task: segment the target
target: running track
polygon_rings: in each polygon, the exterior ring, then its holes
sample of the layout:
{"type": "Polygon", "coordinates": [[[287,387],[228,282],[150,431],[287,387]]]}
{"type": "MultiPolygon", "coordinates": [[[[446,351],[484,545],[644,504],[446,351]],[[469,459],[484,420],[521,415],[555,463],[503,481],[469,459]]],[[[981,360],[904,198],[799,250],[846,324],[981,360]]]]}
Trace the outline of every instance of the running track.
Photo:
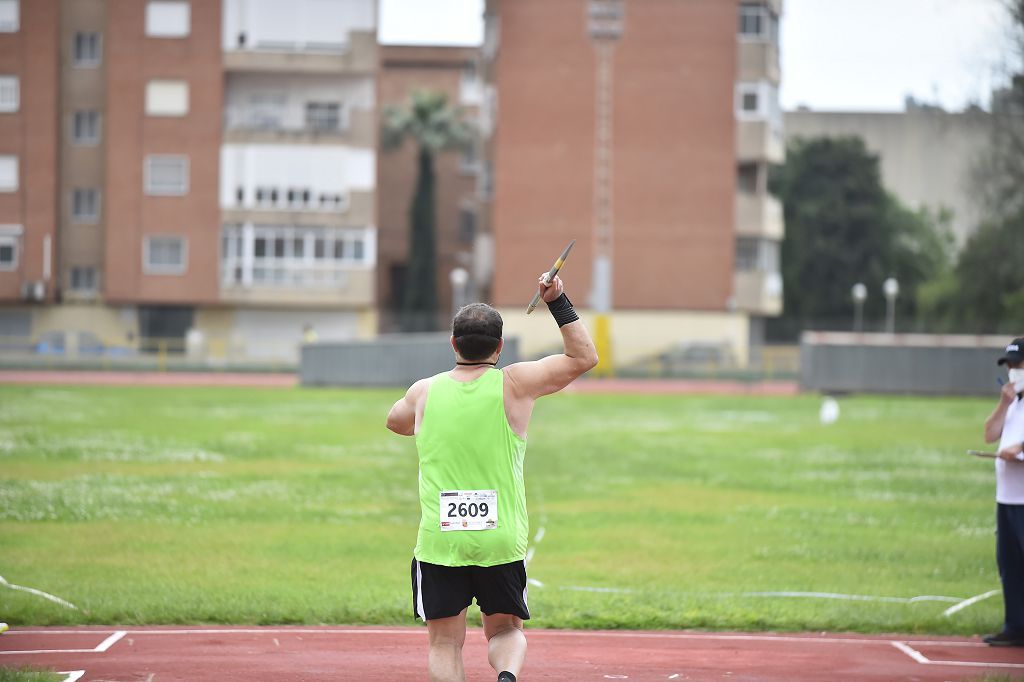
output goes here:
{"type": "MultiPolygon", "coordinates": [[[[974,639],[800,634],[603,631],[528,630],[529,654],[521,680],[732,680],[789,682],[830,681],[877,682],[895,680],[935,681],[979,679],[986,675],[1024,676],[1024,649],[993,649],[974,639]]],[[[66,679],[87,682],[228,682],[324,680],[357,680],[367,682],[426,679],[426,635],[425,628],[338,627],[111,627],[14,629],[0,637],[0,667],[31,665],[67,673],[66,679]]],[[[480,629],[470,629],[465,649],[468,680],[494,680],[486,659],[486,647],[480,629]]]]}

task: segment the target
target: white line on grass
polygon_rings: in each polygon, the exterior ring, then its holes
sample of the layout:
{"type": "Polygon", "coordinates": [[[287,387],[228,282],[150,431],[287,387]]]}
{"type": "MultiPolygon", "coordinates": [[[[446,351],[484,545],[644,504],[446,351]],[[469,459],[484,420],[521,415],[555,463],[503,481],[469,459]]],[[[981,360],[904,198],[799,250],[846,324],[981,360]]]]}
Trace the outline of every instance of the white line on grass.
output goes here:
{"type": "Polygon", "coordinates": [[[76,671],[65,671],[56,673],[62,675],[68,675],[62,682],[75,682],[85,675],[86,670],[80,670],[76,671]]]}
{"type": "Polygon", "coordinates": [[[778,591],[780,592],[752,592],[742,593],[742,596],[769,597],[816,598],[856,601],[871,601],[895,603],[915,603],[929,601],[952,602],[959,602],[962,598],[944,596],[924,595],[909,598],[846,594],[838,593],[778,591]]]}
{"type": "Polygon", "coordinates": [[[942,615],[948,617],[961,610],[967,607],[1001,593],[1001,589],[995,589],[969,598],[961,601],[943,612],[942,615]]]}
{"type": "Polygon", "coordinates": [[[22,591],[36,595],[68,608],[75,610],[80,610],[78,607],[71,603],[58,597],[34,588],[17,585],[10,583],[2,576],[0,576],[0,585],[15,590],[22,591]]]}

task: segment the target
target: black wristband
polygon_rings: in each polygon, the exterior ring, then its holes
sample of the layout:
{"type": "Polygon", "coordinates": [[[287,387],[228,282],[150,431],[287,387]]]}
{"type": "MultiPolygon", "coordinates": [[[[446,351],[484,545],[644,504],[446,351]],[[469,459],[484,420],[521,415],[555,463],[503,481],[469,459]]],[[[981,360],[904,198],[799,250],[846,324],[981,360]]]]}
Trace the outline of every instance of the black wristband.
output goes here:
{"type": "Polygon", "coordinates": [[[555,300],[547,303],[549,310],[560,328],[565,325],[579,320],[579,317],[565,293],[563,293],[555,300]]]}

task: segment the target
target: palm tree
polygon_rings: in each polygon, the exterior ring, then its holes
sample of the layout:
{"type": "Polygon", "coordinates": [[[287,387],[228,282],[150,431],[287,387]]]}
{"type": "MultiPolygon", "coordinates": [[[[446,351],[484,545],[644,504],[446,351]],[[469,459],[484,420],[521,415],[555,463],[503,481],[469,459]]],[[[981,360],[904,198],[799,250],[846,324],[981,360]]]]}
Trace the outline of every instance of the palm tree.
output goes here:
{"type": "Polygon", "coordinates": [[[470,142],[472,130],[469,124],[462,120],[462,109],[449,107],[445,93],[434,91],[415,91],[406,107],[388,106],[383,113],[382,142],[385,151],[399,148],[408,137],[418,145],[418,171],[416,189],[409,209],[410,227],[409,252],[401,309],[401,324],[403,331],[432,331],[437,327],[439,310],[436,281],[436,251],[435,242],[436,220],[434,159],[436,154],[444,150],[462,148],[470,142]]]}

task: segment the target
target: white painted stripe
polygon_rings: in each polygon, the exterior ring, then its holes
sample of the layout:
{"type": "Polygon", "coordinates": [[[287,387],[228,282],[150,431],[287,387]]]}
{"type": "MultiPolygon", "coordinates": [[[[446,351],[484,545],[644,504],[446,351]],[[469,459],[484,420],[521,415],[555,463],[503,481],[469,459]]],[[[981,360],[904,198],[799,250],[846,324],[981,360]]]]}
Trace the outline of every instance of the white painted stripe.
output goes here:
{"type": "Polygon", "coordinates": [[[624,594],[633,593],[636,591],[631,589],[602,587],[580,586],[563,586],[556,588],[563,590],[602,593],[617,593],[624,594]]]}
{"type": "Polygon", "coordinates": [[[528,564],[532,559],[535,552],[535,547],[530,547],[527,551],[525,557],[525,563],[528,564]]]}
{"type": "Polygon", "coordinates": [[[22,591],[36,595],[68,608],[75,610],[80,610],[77,606],[67,601],[53,595],[34,588],[17,585],[10,583],[2,576],[0,576],[0,585],[15,590],[22,591]]]}
{"type": "Polygon", "coordinates": [[[543,539],[546,531],[544,526],[541,526],[538,530],[533,539],[534,543],[540,543],[543,539]]]}
{"type": "Polygon", "coordinates": [[[532,578],[528,578],[527,583],[542,588],[544,587],[544,584],[540,581],[536,579],[532,578]]]}
{"type": "Polygon", "coordinates": [[[929,659],[928,664],[933,665],[952,666],[963,667],[998,668],[1024,668],[1024,663],[995,663],[967,661],[955,661],[933,660],[929,659]]]}
{"type": "Polygon", "coordinates": [[[29,654],[71,653],[95,653],[95,649],[46,649],[42,650],[10,650],[0,651],[0,655],[29,654]]]}
{"type": "Polygon", "coordinates": [[[105,652],[118,641],[124,637],[128,632],[122,630],[115,632],[108,637],[95,648],[95,652],[105,652]]]}
{"type": "Polygon", "coordinates": [[[424,622],[426,622],[425,610],[423,606],[422,591],[422,575],[419,560],[416,560],[416,605],[417,613],[424,622]]]}
{"type": "Polygon", "coordinates": [[[1002,589],[995,589],[966,599],[945,610],[941,615],[948,617],[957,612],[974,604],[1001,593],[1002,589]]]}
{"type": "Polygon", "coordinates": [[[820,592],[801,592],[780,591],[776,592],[752,592],[742,593],[742,596],[765,597],[814,598],[856,601],[870,601],[896,603],[914,603],[928,601],[957,602],[961,599],[956,597],[925,595],[908,598],[898,597],[891,597],[820,592]]]}
{"type": "Polygon", "coordinates": [[[85,675],[86,670],[80,670],[76,671],[65,671],[59,672],[56,674],[67,675],[67,677],[61,682],[75,682],[85,675]]]}
{"type": "Polygon", "coordinates": [[[898,649],[916,661],[921,664],[929,664],[931,661],[917,650],[902,642],[894,641],[891,642],[892,646],[898,649]]]}

